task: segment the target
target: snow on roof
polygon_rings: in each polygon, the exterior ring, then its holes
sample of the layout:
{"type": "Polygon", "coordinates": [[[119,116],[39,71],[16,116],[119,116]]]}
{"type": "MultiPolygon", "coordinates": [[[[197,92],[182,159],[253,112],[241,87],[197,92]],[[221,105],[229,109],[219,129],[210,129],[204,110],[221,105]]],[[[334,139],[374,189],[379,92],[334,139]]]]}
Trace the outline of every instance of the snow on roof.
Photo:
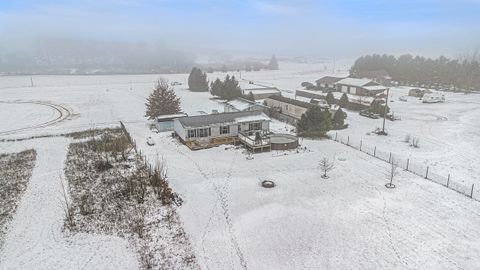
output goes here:
{"type": "Polygon", "coordinates": [[[377,85],[379,86],[367,86],[362,88],[366,88],[364,89],[371,91],[376,91],[385,90],[388,88],[382,85],[377,85]]]}
{"type": "Polygon", "coordinates": [[[240,119],[242,122],[257,121],[271,121],[262,111],[245,111],[243,112],[221,113],[217,114],[203,115],[194,116],[179,118],[177,119],[182,125],[184,127],[194,128],[210,126],[210,125],[230,123],[237,123],[240,119]]]}
{"type": "Polygon", "coordinates": [[[240,117],[235,119],[237,123],[241,123],[257,121],[271,121],[271,120],[266,114],[262,113],[263,114],[257,115],[248,116],[240,117]]]}
{"type": "Polygon", "coordinates": [[[285,103],[308,109],[314,107],[315,105],[310,103],[285,97],[281,96],[272,96],[267,99],[270,99],[285,103]]]}
{"type": "Polygon", "coordinates": [[[182,114],[173,114],[163,115],[156,117],[157,121],[165,121],[172,120],[176,118],[185,117],[188,115],[184,113],[180,113],[182,114]]]}
{"type": "Polygon", "coordinates": [[[353,86],[362,87],[371,82],[372,82],[372,80],[364,78],[365,79],[351,78],[346,78],[337,82],[337,84],[341,84],[353,86]]]}
{"type": "Polygon", "coordinates": [[[242,98],[238,98],[227,102],[225,103],[239,110],[245,110],[251,107],[252,106],[256,105],[260,106],[264,106],[264,105],[242,98]]]}
{"type": "Polygon", "coordinates": [[[315,81],[318,83],[331,84],[334,84],[343,79],[345,79],[342,77],[325,76],[315,81]]]}
{"type": "Polygon", "coordinates": [[[253,93],[251,94],[265,94],[274,93],[278,93],[281,91],[276,88],[253,88],[249,89],[243,89],[243,94],[247,94],[251,92],[253,93]]]}

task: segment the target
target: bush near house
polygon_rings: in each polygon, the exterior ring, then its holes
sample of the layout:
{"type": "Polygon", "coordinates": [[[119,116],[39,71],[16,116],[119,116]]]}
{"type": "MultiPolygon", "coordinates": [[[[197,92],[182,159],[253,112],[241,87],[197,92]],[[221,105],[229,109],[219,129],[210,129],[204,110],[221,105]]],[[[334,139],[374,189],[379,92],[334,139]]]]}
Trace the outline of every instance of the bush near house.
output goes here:
{"type": "Polygon", "coordinates": [[[302,116],[300,120],[297,124],[298,135],[304,137],[308,137],[317,138],[324,137],[329,130],[331,130],[332,126],[331,115],[329,111],[321,108],[317,106],[315,106],[309,109],[308,109],[306,113],[302,116]]]}

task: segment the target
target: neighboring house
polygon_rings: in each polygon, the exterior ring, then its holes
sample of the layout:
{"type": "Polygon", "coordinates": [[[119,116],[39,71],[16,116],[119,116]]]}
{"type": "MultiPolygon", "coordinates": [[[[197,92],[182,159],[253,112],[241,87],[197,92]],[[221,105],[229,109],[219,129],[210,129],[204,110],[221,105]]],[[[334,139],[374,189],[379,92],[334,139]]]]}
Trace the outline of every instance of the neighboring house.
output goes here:
{"type": "Polygon", "coordinates": [[[236,98],[236,99],[226,102],[224,107],[224,111],[227,112],[231,112],[250,111],[263,111],[266,107],[266,106],[244,98],[236,98]]]}
{"type": "Polygon", "coordinates": [[[384,70],[364,70],[362,71],[356,71],[353,75],[352,73],[352,77],[361,78],[367,78],[372,80],[381,84],[390,85],[392,79],[388,72],[384,70]]]}
{"type": "Polygon", "coordinates": [[[388,88],[379,84],[369,79],[346,78],[341,80],[336,83],[336,87],[338,92],[346,93],[355,95],[366,96],[375,96],[376,94],[384,92],[388,88]]]}
{"type": "Polygon", "coordinates": [[[294,118],[291,120],[299,120],[304,113],[309,109],[317,105],[305,102],[280,96],[273,96],[265,99],[265,104],[269,107],[280,113],[289,117],[294,118]]]}
{"type": "Polygon", "coordinates": [[[265,99],[271,96],[276,96],[281,95],[281,93],[279,89],[275,87],[255,87],[257,88],[252,88],[242,89],[242,93],[244,96],[248,96],[251,92],[255,100],[260,100],[265,99]]]}
{"type": "Polygon", "coordinates": [[[432,93],[430,92],[432,91],[425,89],[423,90],[418,88],[414,88],[409,90],[408,95],[413,97],[417,97],[421,98],[422,97],[426,94],[432,93]]]}
{"type": "Polygon", "coordinates": [[[162,115],[155,118],[155,126],[159,132],[173,131],[174,130],[174,126],[173,121],[178,118],[185,117],[188,115],[184,113],[183,113],[178,114],[162,115]]]}
{"type": "Polygon", "coordinates": [[[328,76],[326,76],[316,80],[316,84],[318,88],[326,89],[330,89],[335,90],[336,86],[335,88],[336,83],[344,78],[328,76]]]}
{"type": "Polygon", "coordinates": [[[193,150],[211,147],[222,144],[242,142],[241,138],[239,138],[242,134],[246,137],[258,134],[269,133],[271,119],[261,111],[245,111],[243,112],[236,112],[194,116],[180,118],[174,119],[174,129],[176,134],[182,142],[186,144],[189,148],[193,150]]]}

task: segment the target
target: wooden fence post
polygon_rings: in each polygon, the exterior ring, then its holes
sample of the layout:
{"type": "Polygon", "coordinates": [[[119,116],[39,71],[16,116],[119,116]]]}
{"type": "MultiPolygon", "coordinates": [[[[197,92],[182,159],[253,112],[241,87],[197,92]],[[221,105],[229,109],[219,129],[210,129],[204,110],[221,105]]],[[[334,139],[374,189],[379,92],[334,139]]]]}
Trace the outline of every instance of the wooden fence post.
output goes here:
{"type": "Polygon", "coordinates": [[[376,145],[374,148],[374,157],[376,157],[376,145]]]}
{"type": "Polygon", "coordinates": [[[392,163],[392,154],[390,151],[389,159],[389,163],[392,163]]]}
{"type": "Polygon", "coordinates": [[[335,135],[335,141],[337,141],[338,132],[336,132],[335,135]]]}
{"type": "Polygon", "coordinates": [[[409,168],[409,158],[407,158],[407,162],[406,169],[408,172],[409,168]]]}
{"type": "Polygon", "coordinates": [[[347,141],[346,145],[349,146],[349,136],[347,136],[347,141]]]}
{"type": "Polygon", "coordinates": [[[428,179],[429,166],[427,166],[426,172],[425,179],[428,179]]]}
{"type": "Polygon", "coordinates": [[[360,151],[362,151],[362,139],[360,142],[360,151]]]}
{"type": "Polygon", "coordinates": [[[473,198],[474,184],[472,184],[471,193],[470,197],[473,198]]]}
{"type": "Polygon", "coordinates": [[[450,174],[448,174],[447,185],[448,188],[449,186],[450,178],[450,174]]]}

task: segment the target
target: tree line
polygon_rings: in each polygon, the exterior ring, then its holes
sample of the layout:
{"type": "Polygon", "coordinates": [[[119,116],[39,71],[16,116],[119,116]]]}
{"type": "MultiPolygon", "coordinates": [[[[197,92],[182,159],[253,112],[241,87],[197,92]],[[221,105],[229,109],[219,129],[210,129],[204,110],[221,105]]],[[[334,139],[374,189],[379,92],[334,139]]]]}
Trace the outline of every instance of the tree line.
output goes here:
{"type": "Polygon", "coordinates": [[[463,90],[468,91],[480,88],[480,64],[478,59],[479,54],[474,52],[460,59],[451,59],[441,56],[435,59],[427,58],[420,56],[413,56],[409,54],[403,55],[396,57],[392,55],[382,55],[376,54],[363,56],[356,60],[350,71],[351,77],[357,77],[364,72],[385,70],[392,78],[392,80],[396,81],[403,85],[422,86],[439,89],[444,88],[451,90],[463,90]]]}

